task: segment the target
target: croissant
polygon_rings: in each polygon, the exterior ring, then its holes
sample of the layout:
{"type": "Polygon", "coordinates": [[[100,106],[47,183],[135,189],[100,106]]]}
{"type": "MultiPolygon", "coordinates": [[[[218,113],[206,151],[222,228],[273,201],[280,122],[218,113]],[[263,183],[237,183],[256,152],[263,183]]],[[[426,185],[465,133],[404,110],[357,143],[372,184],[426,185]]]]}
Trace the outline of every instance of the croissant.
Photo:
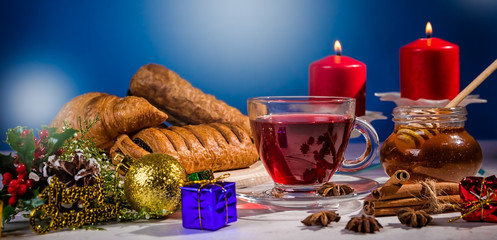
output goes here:
{"type": "Polygon", "coordinates": [[[80,126],[79,117],[82,121],[93,121],[99,113],[100,120],[93,125],[86,134],[87,137],[92,138],[95,142],[97,147],[107,151],[111,148],[114,142],[115,138],[122,134],[135,132],[141,129],[153,126],[159,125],[165,121],[168,115],[153,106],[144,98],[134,96],[130,96],[122,98],[104,93],[95,92],[91,92],[76,97],[64,105],[52,121],[50,126],[60,128],[64,126],[65,120],[73,127],[78,129],[80,126]]]}
{"type": "Polygon", "coordinates": [[[212,95],[204,93],[199,89],[194,87],[187,81],[183,79],[176,73],[163,66],[156,64],[148,64],[141,67],[133,76],[130,83],[129,94],[146,98],[150,103],[167,113],[169,117],[168,122],[173,125],[180,126],[190,124],[199,124],[215,122],[227,122],[236,123],[248,132],[251,133],[248,117],[235,108],[230,106],[223,101],[217,99],[212,95]]]}
{"type": "Polygon", "coordinates": [[[175,157],[184,167],[188,173],[192,173],[212,169],[218,171],[242,168],[250,166],[258,160],[258,153],[248,133],[238,126],[230,123],[211,123],[207,124],[165,127],[167,126],[153,127],[144,129],[135,134],[132,138],[125,134],[119,136],[116,142],[109,152],[113,160],[117,154],[125,154],[137,159],[150,153],[164,153],[175,157]]]}

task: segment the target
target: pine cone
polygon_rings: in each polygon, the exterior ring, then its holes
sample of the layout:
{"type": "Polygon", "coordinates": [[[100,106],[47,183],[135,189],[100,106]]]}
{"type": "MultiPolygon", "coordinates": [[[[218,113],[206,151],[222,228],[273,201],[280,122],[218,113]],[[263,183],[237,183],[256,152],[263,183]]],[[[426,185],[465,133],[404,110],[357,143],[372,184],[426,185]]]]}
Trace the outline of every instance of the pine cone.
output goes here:
{"type": "Polygon", "coordinates": [[[317,189],[317,192],[322,196],[335,196],[346,195],[351,193],[354,192],[354,188],[348,185],[344,184],[343,185],[335,184],[331,182],[327,182],[317,189]]]}
{"type": "Polygon", "coordinates": [[[96,182],[96,178],[100,173],[100,167],[97,161],[93,157],[87,160],[83,153],[83,150],[77,149],[75,151],[71,161],[66,161],[62,159],[55,155],[49,156],[48,160],[44,164],[42,168],[43,178],[46,178],[48,183],[53,176],[57,176],[57,178],[69,188],[75,186],[81,187],[84,186],[92,185],[96,182]]]}
{"type": "Polygon", "coordinates": [[[304,225],[308,226],[315,225],[325,226],[329,225],[332,221],[337,222],[341,219],[340,218],[339,214],[333,211],[321,211],[308,216],[303,220],[301,221],[304,225]]]}
{"type": "Polygon", "coordinates": [[[363,214],[362,217],[352,217],[347,224],[345,228],[345,229],[357,232],[368,233],[373,233],[380,230],[380,228],[383,228],[381,224],[373,217],[367,217],[363,214]]]}
{"type": "Polygon", "coordinates": [[[423,210],[419,210],[415,211],[414,209],[410,208],[402,208],[404,209],[400,209],[397,213],[398,218],[401,223],[407,226],[420,228],[424,226],[425,226],[431,222],[432,218],[430,215],[423,210]]]}

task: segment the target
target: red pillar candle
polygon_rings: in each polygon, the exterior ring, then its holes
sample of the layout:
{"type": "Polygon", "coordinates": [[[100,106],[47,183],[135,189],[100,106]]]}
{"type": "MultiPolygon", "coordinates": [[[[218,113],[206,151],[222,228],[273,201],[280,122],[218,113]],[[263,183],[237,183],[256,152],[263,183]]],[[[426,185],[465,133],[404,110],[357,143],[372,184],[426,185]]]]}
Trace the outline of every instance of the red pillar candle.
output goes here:
{"type": "Polygon", "coordinates": [[[427,38],[421,38],[400,48],[400,89],[401,97],[416,100],[421,98],[435,100],[452,99],[458,94],[460,85],[459,74],[459,47],[455,44],[436,38],[431,37],[432,31],[431,25],[428,21],[426,28],[427,38]]]}
{"type": "Polygon", "coordinates": [[[356,116],[365,116],[366,80],[366,65],[358,60],[345,56],[341,56],[341,44],[336,40],[335,47],[336,55],[331,55],[311,63],[309,67],[309,95],[314,96],[332,96],[351,97],[356,99],[356,116]]]}

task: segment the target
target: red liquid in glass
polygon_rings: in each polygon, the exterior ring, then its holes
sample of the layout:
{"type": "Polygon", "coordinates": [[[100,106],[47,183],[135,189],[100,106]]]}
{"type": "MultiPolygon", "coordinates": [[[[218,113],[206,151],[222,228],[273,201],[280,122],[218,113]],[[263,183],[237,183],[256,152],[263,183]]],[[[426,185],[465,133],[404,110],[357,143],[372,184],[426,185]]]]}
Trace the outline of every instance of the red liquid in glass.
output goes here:
{"type": "Polygon", "coordinates": [[[343,115],[305,114],[287,114],[285,115],[270,115],[262,116],[251,121],[251,125],[255,138],[255,143],[258,148],[259,154],[265,166],[272,178],[277,184],[286,185],[315,185],[324,183],[328,181],[341,164],[343,157],[353,125],[353,119],[347,116],[343,115]]]}

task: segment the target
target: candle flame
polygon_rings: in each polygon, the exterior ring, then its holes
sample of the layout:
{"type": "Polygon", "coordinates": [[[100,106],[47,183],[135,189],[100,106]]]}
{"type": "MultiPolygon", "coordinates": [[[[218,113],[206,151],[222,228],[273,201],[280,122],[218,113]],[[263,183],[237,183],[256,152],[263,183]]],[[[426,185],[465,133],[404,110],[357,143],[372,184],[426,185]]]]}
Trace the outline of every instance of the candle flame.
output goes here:
{"type": "Polygon", "coordinates": [[[427,37],[430,38],[432,34],[433,30],[432,31],[432,26],[430,22],[427,22],[425,30],[427,37]]]}
{"type": "Polygon", "coordinates": [[[340,43],[337,39],[334,44],[334,49],[336,53],[336,55],[340,56],[342,52],[342,48],[340,43]]]}

